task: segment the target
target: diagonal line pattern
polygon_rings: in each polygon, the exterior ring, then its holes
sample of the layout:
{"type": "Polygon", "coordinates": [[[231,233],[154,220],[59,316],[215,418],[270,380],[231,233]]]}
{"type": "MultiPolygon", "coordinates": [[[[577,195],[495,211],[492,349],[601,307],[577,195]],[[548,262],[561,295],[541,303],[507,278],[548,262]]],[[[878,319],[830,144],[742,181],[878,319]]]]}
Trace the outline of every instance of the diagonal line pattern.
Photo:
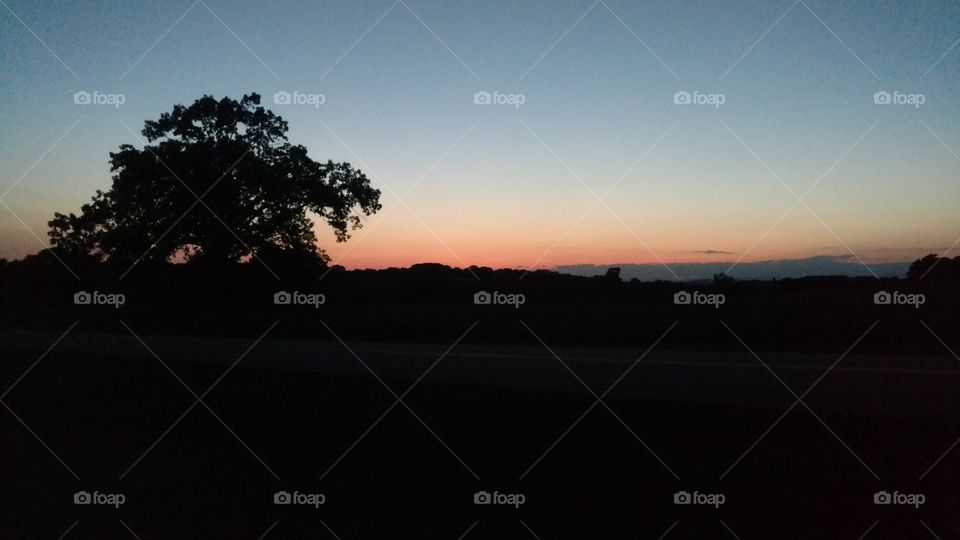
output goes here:
{"type": "Polygon", "coordinates": [[[77,273],[73,271],[71,267],[64,262],[61,257],[57,255],[55,250],[47,249],[47,243],[39,237],[21,217],[0,198],[0,203],[34,238],[43,246],[46,251],[46,253],[52,256],[75,278],[79,281],[80,279],[77,273]]]}
{"type": "Polygon", "coordinates": [[[254,52],[245,41],[236,34],[231,27],[226,24],[207,4],[204,0],[199,0],[197,1],[233,36],[257,61],[279,81],[281,78],[263,61],[261,57],[254,52]]]}
{"type": "Polygon", "coordinates": [[[549,46],[547,50],[542,53],[539,58],[522,73],[518,80],[522,81],[527,75],[531,71],[568,35],[600,2],[600,0],[595,0],[576,20],[553,44],[549,46]]]}
{"type": "Polygon", "coordinates": [[[934,130],[926,123],[922,120],[919,120],[920,123],[946,150],[958,160],[960,160],[960,156],[952,150],[934,130]]]}
{"type": "MultiPolygon", "coordinates": [[[[928,324],[921,319],[921,323],[932,336],[960,363],[960,356],[950,347],[947,344],[928,324]]],[[[923,480],[947,455],[951,453],[956,446],[960,443],[960,437],[955,442],[946,449],[934,463],[930,465],[927,469],[919,478],[919,480],[923,480]]]]}
{"type": "Polygon", "coordinates": [[[538,540],[541,540],[539,536],[522,520],[520,520],[520,522],[523,526],[532,536],[538,540]]]}
{"type": "Polygon", "coordinates": [[[340,536],[336,534],[333,530],[324,520],[320,520],[320,522],[327,531],[337,540],[341,540],[340,536]]]}
{"type": "Polygon", "coordinates": [[[462,534],[458,537],[458,540],[462,540],[478,525],[479,521],[480,520],[477,520],[462,534]]]}
{"type": "MultiPolygon", "coordinates": [[[[219,178],[199,196],[175,171],[151,149],[149,145],[144,143],[144,149],[151,153],[155,158],[196,200],[179,218],[158,237],[152,241],[154,245],[167,235],[197,204],[201,205],[233,236],[275,279],[280,280],[279,276],[265,263],[233,229],[222,220],[218,214],[203,201],[204,197],[225,177],[251,152],[253,148],[248,148],[219,178]]],[[[120,276],[121,281],[154,247],[152,246],[142,255],[120,276]]],[[[123,121],[119,122],[133,135],[138,136],[123,121]]]]}
{"type": "Polygon", "coordinates": [[[725,322],[720,322],[742,345],[796,400],[731,466],[718,478],[722,481],[743,458],[798,404],[803,406],[838,442],[878,480],[881,479],[803,400],[840,362],[873,330],[880,321],[875,321],[820,377],[813,382],[802,395],[797,395],[793,389],[782,380],[776,372],[753,351],[725,322]]]}
{"type": "Polygon", "coordinates": [[[20,377],[15,380],[0,396],[0,400],[4,399],[15,386],[24,378],[67,336],[80,321],[78,320],[73,323],[28,367],[28,369],[23,372],[20,377]]]}
{"type": "Polygon", "coordinates": [[[859,538],[858,536],[858,540],[861,540],[869,534],[876,526],[879,522],[879,520],[876,520],[859,538]]]}
{"type": "Polygon", "coordinates": [[[33,431],[28,424],[17,415],[9,406],[6,402],[0,399],[0,403],[39,443],[69,472],[77,481],[81,478],[68,466],[64,460],[59,457],[42,438],[33,431]]]}
{"type": "Polygon", "coordinates": [[[141,54],[118,78],[118,80],[124,79],[143,59],[145,57],[168,35],[170,31],[180,23],[182,19],[200,3],[200,0],[195,0],[168,29],[163,32],[158,39],[141,54]]]}
{"type": "Polygon", "coordinates": [[[407,4],[404,0],[399,0],[399,2],[434,38],[455,58],[475,79],[480,80],[479,76],[449,47],[447,43],[442,40],[407,4]]]}
{"type": "Polygon", "coordinates": [[[73,522],[73,524],[68,528],[67,528],[65,532],[58,537],[58,540],[62,540],[65,537],[79,524],[79,520],[77,520],[73,522]]]}
{"type": "Polygon", "coordinates": [[[163,440],[170,431],[179,424],[182,419],[200,403],[227,431],[237,439],[240,443],[275,479],[279,480],[279,476],[225,423],[207,404],[204,399],[243,358],[253,350],[280,321],[276,321],[247,348],[199,397],[190,386],[178,376],[174,370],[165,362],[124,322],[120,321],[126,330],[195,398],[194,402],[129,468],[118,478],[121,480],[130,473],[135,466],[146,457],[159,442],[163,440]]]}
{"type": "Polygon", "coordinates": [[[680,81],[680,78],[668,64],[658,55],[653,50],[615,11],[603,0],[596,0],[585,10],[567,30],[562,33],[560,37],[543,52],[521,75],[518,80],[523,80],[557,45],[591,12],[595,9],[598,4],[602,5],[665,69],[676,79],[680,81]]]}
{"type": "Polygon", "coordinates": [[[123,526],[132,536],[138,540],[140,540],[140,537],[133,531],[131,527],[126,524],[123,520],[120,520],[120,522],[123,526]]]}
{"type": "MultiPolygon", "coordinates": [[[[317,119],[325,128],[354,158],[361,166],[365,169],[388,191],[393,195],[428,232],[432,234],[449,253],[479,282],[480,278],[438,234],[405,202],[404,198],[409,191],[414,186],[455,146],[469,133],[478,122],[474,122],[443,154],[440,158],[429,167],[426,172],[411,185],[403,194],[399,195],[370,168],[351,147],[324,122],[317,119]]],[[[355,241],[344,254],[349,253],[357,243],[355,241]]],[[[332,265],[322,276],[326,275],[332,269],[332,265]]],[[[367,236],[368,232],[360,240],[367,236]]]]}
{"type": "Polygon", "coordinates": [[[597,196],[595,200],[566,230],[530,265],[524,271],[518,279],[522,279],[544,259],[588,214],[631,172],[646,156],[651,151],[656,147],[659,143],[680,121],[676,121],[665,131],[633,162],[604,192],[597,196]]]}
{"type": "Polygon", "coordinates": [[[203,6],[261,65],[277,80],[282,80],[245,41],[203,0],[195,0],[177,19],[174,23],[163,32],[154,43],[143,52],[120,76],[117,80],[122,80],[177,26],[198,4],[203,6]]]}
{"type": "MultiPolygon", "coordinates": [[[[449,152],[453,150],[480,121],[475,121],[471,126],[456,139],[418,178],[399,195],[399,198],[403,199],[414,189],[417,184],[431,172],[433,168],[443,160],[449,152]]],[[[332,270],[333,266],[344,259],[356,246],[361,241],[369,235],[371,230],[383,219],[385,214],[397,206],[393,206],[378,215],[378,219],[371,224],[364,235],[350,244],[347,249],[343,252],[333,264],[329,265],[328,269],[321,275],[320,279],[322,279],[332,270]]],[[[321,123],[343,144],[343,142],[321,119],[321,123]]],[[[374,175],[382,184],[382,180],[375,174],[374,175]]],[[[356,156],[351,150],[347,150],[356,156]]]]}
{"type": "MultiPolygon", "coordinates": [[[[593,391],[593,389],[582,380],[570,367],[570,366],[562,360],[525,323],[521,322],[533,336],[534,335],[550,352],[593,395],[596,400],[576,422],[564,433],[564,436],[578,424],[594,407],[601,405],[605,408],[628,430],[673,474],[673,471],[669,469],[666,465],[660,458],[653,454],[653,452],[616,413],[602,400],[652,350],[652,348],[657,345],[676,325],[676,321],[667,331],[664,335],[655,342],[641,357],[630,366],[607,390],[600,395],[598,395],[593,391]]],[[[778,422],[799,404],[803,405],[852,454],[876,477],[876,474],[844,443],[844,441],[837,436],[830,427],[802,400],[878,324],[876,322],[842,355],[808,389],[799,396],[765,363],[724,323],[730,333],[733,334],[747,349],[759,361],[766,367],[768,371],[797,399],[790,407],[764,434],[764,436],[777,425],[778,422]]],[[[144,345],[156,359],[162,363],[164,366],[196,398],[196,402],[187,409],[187,411],[164,433],[164,437],[170,430],[172,430],[183,417],[198,404],[203,405],[252,454],[276,477],[276,474],[246,444],[202,399],[236,366],[246,354],[254,347],[269,333],[277,323],[276,322],[204,392],[199,396],[131,330],[124,322],[124,325],[144,345]]],[[[460,459],[433,430],[417,416],[412,409],[402,400],[415,386],[417,386],[425,376],[449,353],[473,328],[477,323],[476,322],[408,388],[399,396],[363,362],[339,337],[336,338],[350,351],[352,355],[364,365],[368,371],[370,371],[381,384],[383,384],[396,399],[396,402],[392,404],[374,424],[363,434],[366,435],[384,417],[398,404],[403,405],[412,415],[414,415],[417,419],[452,454],[473,474],[473,471],[469,469],[460,459]]],[[[121,79],[135,67],[199,3],[202,4],[271,74],[278,79],[280,78],[263,61],[255,52],[248,47],[246,43],[238,36],[217,16],[203,0],[197,0],[182,14],[172,26],[160,36],[158,40],[139,57],[136,62],[127,69],[121,77],[121,79]]],[[[802,3],[804,6],[875,78],[880,78],[863,61],[807,4],[807,3],[802,0],[796,0],[784,14],[779,17],[772,27],[762,34],[761,37],[742,54],[740,58],[721,76],[721,80],[739,63],[741,59],[749,53],[766,36],[768,32],[774,28],[796,6],[797,3],[802,3]]],[[[442,41],[438,35],[403,0],[396,0],[386,12],[379,17],[372,27],[372,26],[327,70],[328,73],[331,70],[345,57],[359,41],[362,40],[380,21],[384,17],[398,4],[403,4],[404,8],[408,10],[475,78],[480,79],[461,58],[447,44],[442,41]]],[[[40,437],[35,434],[23,420],[16,415],[10,407],[4,402],[2,400],[76,325],[78,322],[74,322],[67,331],[56,340],[52,345],[0,396],[0,403],[39,441],[46,447],[49,452],[56,457],[61,463],[65,467],[71,472],[72,475],[78,478],[73,472],[43,441],[40,437]]],[[[597,0],[577,20],[520,78],[522,79],[531,70],[561,41],[562,41],[567,34],[591,11],[592,11],[598,3],[603,5],[675,77],[678,78],[677,75],[666,65],[661,58],[654,53],[632,29],[603,0],[597,0]]],[[[724,124],[727,129],[741,142],[741,144],[750,151],[751,154],[753,154],[755,158],[759,160],[784,186],[796,199],[793,205],[784,213],[784,217],[793,208],[799,204],[801,204],[809,210],[815,217],[837,237],[838,240],[842,241],[803,200],[803,198],[820,180],[827,175],[833,167],[833,165],[812,185],[802,195],[799,196],[791,189],[787,186],[777,174],[773,172],[741,139],[724,124]]],[[[605,197],[613,186],[610,187],[602,194],[599,195],[596,193],[583,180],[579,178],[574,171],[571,169],[524,123],[524,126],[534,134],[544,147],[547,148],[554,157],[564,165],[567,169],[572,174],[582,183],[595,198],[596,200],[584,214],[584,215],[602,202],[606,208],[612,212],[612,209],[603,202],[603,197],[605,197]]],[[[79,123],[79,120],[69,127],[68,130],[48,150],[42,154],[34,164],[19,178],[13,184],[7,188],[7,190],[0,194],[1,199],[10,191],[79,123]]],[[[412,185],[401,195],[401,200],[399,201],[410,210],[413,210],[402,199],[420,180],[430,172],[430,171],[462,138],[464,138],[469,131],[472,130],[476,123],[470,126],[466,132],[458,138],[450,148],[444,154],[420,176],[422,176],[415,181],[413,185],[412,185]]],[[[43,40],[33,32],[7,5],[0,0],[0,3],[3,3],[4,6],[64,67],[79,80],[79,77],[44,43],[43,40]]],[[[194,193],[194,196],[197,197],[197,201],[187,211],[188,214],[197,204],[203,204],[235,236],[237,235],[202,200],[203,197],[213,186],[202,195],[198,196],[194,193]]],[[[923,76],[925,76],[931,70],[960,42],[960,39],[942,54],[941,57],[932,65],[930,66],[923,76]]],[[[921,479],[941,461],[960,441],[951,446],[946,453],[921,476],[921,479]]],[[[876,122],[839,158],[841,159],[876,125],[876,122]]],[[[921,322],[956,358],[958,356],[922,321],[921,322]]],[[[74,522],[61,537],[66,536],[79,523],[79,520],[74,522]]],[[[927,125],[921,121],[922,124],[946,147],[942,140],[927,125]]],[[[872,271],[860,258],[844,244],[845,247],[869,270],[872,271]]],[[[722,520],[721,523],[735,537],[740,538],[722,520]]],[[[128,525],[121,520],[121,524],[135,537],[136,535],[130,528],[128,525]]],[[[536,538],[538,536],[521,520],[522,525],[536,538]]],[[[674,522],[661,538],[667,534],[680,522],[674,522]]],[[[571,230],[569,228],[554,244],[554,247],[571,230]]],[[[323,524],[333,536],[340,538],[327,525],[321,521],[323,524]]],[[[279,522],[274,522],[263,536],[266,536],[279,522]]],[[[461,538],[470,532],[479,522],[475,522],[461,538]]],[[[933,535],[936,536],[930,528],[922,521],[921,522],[926,529],[933,535]]],[[[868,533],[877,525],[878,522],[874,522],[864,535],[868,533]]],[[[614,183],[615,186],[628,173],[626,172],[614,183]]],[[[728,473],[746,454],[743,456],[727,470],[728,473]]],[[[162,440],[163,436],[154,443],[147,452],[162,440]]],[[[660,139],[657,139],[657,141],[654,143],[654,147],[667,134],[661,135],[660,139]]],[[[179,217],[172,227],[171,229],[187,214],[185,213],[184,216],[179,217]]],[[[240,160],[235,163],[221,178],[229,173],[229,170],[236,166],[240,160]]],[[[763,438],[763,436],[759,439],[747,451],[748,452],[763,438]]],[[[548,450],[552,449],[561,440],[559,439],[548,450]]],[[[774,223],[774,227],[782,219],[782,216],[774,223]]],[[[578,219],[571,228],[572,229],[582,218],[582,217],[578,219]]],[[[13,211],[5,203],[3,205],[13,213],[13,211]]],[[[354,446],[361,441],[358,439],[357,443],[355,443],[349,448],[352,449],[354,446]]],[[[158,240],[167,234],[166,232],[158,238],[158,240]]],[[[333,334],[333,331],[329,327],[326,328],[333,334]]],[[[321,76],[321,80],[326,75],[326,72],[321,76]]],[[[19,220],[19,217],[16,214],[13,215],[19,220]]],[[[669,270],[669,267],[664,263],[664,266],[669,270]]],[[[642,159],[646,152],[639,158],[642,159]]],[[[951,151],[954,156],[957,157],[957,155],[951,151]]],[[[668,133],[673,126],[667,130],[668,133]]],[[[633,164],[628,171],[633,168],[633,164]]],[[[839,159],[834,163],[835,166],[839,159]]],[[[436,236],[436,233],[430,232],[436,236]]],[[[24,222],[22,220],[19,221],[22,223],[24,222]]],[[[218,183],[220,180],[219,178],[217,181],[218,183]]],[[[337,463],[340,461],[338,458],[337,463]]],[[[144,456],[141,456],[141,460],[144,456]]],[[[131,470],[129,468],[127,472],[131,470]]],[[[124,477],[127,473],[124,473],[124,477]]],[[[724,473],[724,477],[727,473],[724,473]]],[[[191,188],[187,187],[188,190],[191,188]]],[[[137,462],[141,461],[138,459],[137,462]]],[[[947,149],[950,150],[948,146],[947,149]]],[[[168,166],[167,169],[170,170],[168,166]]],[[[619,219],[619,217],[614,214],[619,219]]],[[[166,164],[163,165],[166,167],[166,164]]],[[[624,222],[621,220],[621,223],[624,222]]],[[[626,227],[626,224],[623,225],[626,227]]],[[[239,237],[236,238],[239,240],[239,237]]],[[[960,242],[960,239],[957,240],[960,242]]],[[[643,245],[646,247],[646,244],[643,245]]],[[[364,438],[361,436],[361,439],[364,438]]],[[[561,436],[561,439],[564,438],[561,436]]],[[[341,456],[341,459],[344,458],[341,456]]],[[[137,465],[134,463],[134,466],[137,465]]],[[[334,466],[337,465],[334,463],[334,466]]],[[[534,466],[537,465],[534,463],[534,466]]],[[[524,476],[527,475],[524,473],[524,476]]],[[[476,477],[476,474],[473,475],[476,477]]],[[[414,216],[419,218],[418,216],[414,216]]],[[[169,232],[169,228],[167,232],[169,232]]],[[[31,230],[31,234],[33,231],[31,230]]],[[[326,324],[324,323],[324,327],[326,324]]],[[[527,472],[529,472],[529,468],[527,472]]],[[[721,476],[721,480],[723,476],[721,476]]]]}
{"type": "Polygon", "coordinates": [[[728,533],[738,540],[740,540],[740,537],[722,520],[720,520],[721,525],[725,528],[728,533]]]}
{"type": "Polygon", "coordinates": [[[662,540],[679,524],[679,520],[675,520],[665,532],[659,536],[657,540],[662,540]]]}
{"type": "Polygon", "coordinates": [[[877,275],[850,247],[803,199],[848,155],[880,121],[876,121],[849,146],[800,196],[763,160],[721,119],[721,123],[753,157],[757,159],[796,200],[750,245],[726,271],[728,275],[793,209],[799,204],[804,206],[812,216],[820,222],[860,264],[864,266],[870,274],[879,279],[877,275]]]}
{"type": "Polygon", "coordinates": [[[759,43],[761,41],[765,38],[768,33],[774,29],[789,12],[793,10],[796,5],[801,2],[799,0],[795,0],[787,10],[781,15],[776,20],[768,29],[761,34],[759,38],[750,45],[737,59],[734,63],[725,70],[719,78],[722,81],[759,43]]]}
{"type": "Polygon", "coordinates": [[[400,2],[400,0],[395,0],[391,6],[378,17],[373,24],[369,27],[335,60],[333,64],[324,71],[320,76],[318,80],[324,79],[328,73],[334,69],[367,35],[370,32],[379,24],[381,20],[387,16],[400,2]]]}
{"type": "Polygon", "coordinates": [[[64,68],[78,81],[81,80],[77,73],[66,64],[59,55],[57,55],[37,33],[28,25],[9,7],[7,3],[2,0],[0,0],[0,4],[28,31],[64,68]]]}
{"type": "Polygon", "coordinates": [[[262,535],[258,537],[258,540],[262,540],[279,524],[279,520],[275,520],[270,526],[262,535]]]}
{"type": "Polygon", "coordinates": [[[853,56],[854,56],[863,67],[867,69],[876,80],[880,80],[880,78],[847,44],[847,43],[836,34],[831,27],[824,22],[810,7],[804,0],[799,0],[800,3],[806,8],[808,12],[816,18],[824,28],[826,28],[831,35],[840,43],[853,56]]]}
{"type": "Polygon", "coordinates": [[[599,195],[574,171],[547,145],[544,140],[524,122],[520,120],[521,123],[562,166],[576,179],[577,179],[592,196],[609,211],[631,235],[678,281],[681,281],[680,277],[676,274],[670,266],[641,238],[637,235],[603,199],[607,192],[603,194],[599,195]]]}
{"type": "Polygon", "coordinates": [[[403,6],[419,23],[425,29],[476,79],[481,79],[460,56],[456,54],[450,46],[434,32],[434,30],[403,0],[395,0],[347,49],[321,74],[318,80],[322,80],[364,39],[398,4],[403,6]]]}
{"type": "MultiPolygon", "coordinates": [[[[46,149],[21,176],[16,179],[0,196],[0,202],[28,232],[42,245],[46,248],[48,244],[36,234],[30,226],[3,200],[5,196],[29,174],[81,121],[77,120],[46,149]]],[[[51,255],[74,277],[78,280],[80,279],[70,266],[65,263],[53,250],[46,251],[51,255]]]]}
{"type": "Polygon", "coordinates": [[[323,480],[362,440],[400,403],[395,401],[349,446],[327,469],[319,478],[319,480],[323,480]]]}
{"type": "MultiPolygon", "coordinates": [[[[960,162],[960,157],[947,145],[939,135],[922,120],[919,120],[920,124],[952,155],[960,162]]],[[[919,281],[926,277],[940,261],[948,255],[960,242],[960,237],[958,237],[948,249],[928,267],[926,271],[920,276],[919,281]]]]}
{"type": "Polygon", "coordinates": [[[719,480],[722,480],[762,441],[800,402],[794,402],[791,406],[782,413],[743,453],[737,460],[729,466],[719,478],[719,480]]]}
{"type": "Polygon", "coordinates": [[[540,457],[531,464],[521,476],[520,480],[524,479],[536,465],[540,463],[575,426],[597,405],[601,405],[643,445],[646,450],[676,479],[680,480],[678,476],[655,451],[626,424],[604,400],[604,399],[673,329],[680,321],[676,321],[638,358],[601,394],[599,395],[535,333],[523,320],[519,321],[531,335],[595,398],[594,403],[552,444],[548,448],[540,457]]]}
{"type": "Polygon", "coordinates": [[[680,77],[667,65],[663,59],[652,50],[643,39],[641,39],[633,29],[625,23],[621,17],[609,7],[609,5],[603,0],[599,0],[599,2],[640,44],[676,79],[680,81],[680,77]]]}
{"type": "Polygon", "coordinates": [[[161,435],[135,460],[119,478],[119,480],[123,480],[159,443],[183,420],[183,418],[197,406],[200,402],[195,402],[189,406],[161,435]]]}
{"type": "Polygon", "coordinates": [[[920,78],[921,80],[926,77],[929,73],[931,71],[955,48],[960,44],[960,39],[958,39],[922,74],[920,78]]]}
{"type": "Polygon", "coordinates": [[[795,0],[785,12],[781,14],[771,26],[738,57],[736,61],[723,72],[719,78],[722,81],[767,35],[771,31],[800,3],[851,55],[878,81],[880,78],[844,40],[816,13],[812,9],[804,0],[795,0]]]}
{"type": "Polygon", "coordinates": [[[4,198],[7,194],[29,174],[80,122],[81,121],[77,120],[68,127],[66,131],[57,138],[30,166],[23,174],[19,177],[2,193],[0,193],[0,199],[4,198]]]}
{"type": "Polygon", "coordinates": [[[927,524],[924,520],[920,520],[921,525],[937,540],[940,540],[940,536],[937,535],[927,524]]]}
{"type": "Polygon", "coordinates": [[[475,321],[451,346],[430,365],[424,373],[399,396],[360,356],[339,337],[325,321],[319,321],[327,330],[348,352],[355,359],[396,399],[352,445],[320,476],[320,480],[326,477],[344,458],[348,454],[365,438],[368,433],[386,417],[389,412],[398,405],[402,405],[475,479],[479,480],[479,477],[441,437],[418,415],[408,406],[404,399],[426,376],[437,365],[467,336],[480,321],[475,321]]]}

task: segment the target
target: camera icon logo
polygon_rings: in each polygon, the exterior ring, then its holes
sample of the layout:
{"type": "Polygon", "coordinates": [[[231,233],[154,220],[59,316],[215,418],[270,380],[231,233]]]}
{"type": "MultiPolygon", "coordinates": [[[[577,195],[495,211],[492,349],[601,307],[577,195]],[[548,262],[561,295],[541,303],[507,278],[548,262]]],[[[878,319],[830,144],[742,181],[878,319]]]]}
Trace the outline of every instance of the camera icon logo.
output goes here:
{"type": "Polygon", "coordinates": [[[673,298],[674,304],[679,305],[687,305],[691,304],[692,298],[691,294],[686,291],[680,291],[675,293],[673,298]]]}
{"type": "Polygon", "coordinates": [[[274,504],[281,505],[287,505],[291,504],[292,500],[290,493],[283,491],[277,491],[273,496],[274,504]]]}
{"type": "Polygon", "coordinates": [[[891,93],[884,91],[879,91],[874,93],[873,100],[875,104],[882,105],[891,104],[892,100],[891,93]]]}
{"type": "Polygon", "coordinates": [[[690,493],[683,491],[677,491],[673,496],[674,504],[681,505],[689,505],[692,501],[690,493]]]}
{"type": "Polygon", "coordinates": [[[91,497],[89,493],[85,491],[79,491],[73,494],[73,498],[74,504],[81,505],[86,505],[91,504],[91,497]]]}
{"type": "Polygon", "coordinates": [[[478,105],[486,105],[492,103],[492,97],[490,93],[486,91],[479,91],[473,94],[473,99],[474,103],[478,105]]]}
{"type": "Polygon", "coordinates": [[[491,304],[492,300],[492,295],[485,291],[480,291],[475,293],[473,298],[474,304],[479,305],[487,305],[491,304]]]}
{"type": "Polygon", "coordinates": [[[690,93],[686,91],[679,91],[674,94],[673,99],[674,103],[681,105],[690,104],[692,101],[692,97],[690,93]]]}
{"type": "Polygon", "coordinates": [[[73,100],[74,104],[81,105],[87,105],[92,103],[92,97],[90,93],[86,91],[78,91],[73,94],[73,100]]]}
{"type": "Polygon", "coordinates": [[[880,504],[884,505],[891,504],[892,500],[890,493],[883,491],[879,491],[874,494],[874,503],[880,505],[880,504]]]}
{"type": "Polygon", "coordinates": [[[73,298],[74,304],[79,305],[88,305],[92,303],[92,296],[89,292],[83,291],[79,291],[74,294],[73,298]]]}
{"type": "Polygon", "coordinates": [[[292,295],[285,291],[279,291],[274,294],[273,300],[275,305],[287,305],[291,304],[292,300],[292,295]]]}
{"type": "Polygon", "coordinates": [[[892,300],[892,296],[889,292],[881,291],[874,294],[873,300],[875,305],[887,305],[891,304],[892,300]]]}
{"type": "Polygon", "coordinates": [[[285,91],[279,91],[274,94],[273,99],[275,104],[282,105],[286,105],[291,103],[292,97],[290,93],[285,91]]]}
{"type": "Polygon", "coordinates": [[[473,495],[474,504],[481,505],[488,505],[492,503],[492,499],[490,493],[483,491],[478,491],[473,495]]]}

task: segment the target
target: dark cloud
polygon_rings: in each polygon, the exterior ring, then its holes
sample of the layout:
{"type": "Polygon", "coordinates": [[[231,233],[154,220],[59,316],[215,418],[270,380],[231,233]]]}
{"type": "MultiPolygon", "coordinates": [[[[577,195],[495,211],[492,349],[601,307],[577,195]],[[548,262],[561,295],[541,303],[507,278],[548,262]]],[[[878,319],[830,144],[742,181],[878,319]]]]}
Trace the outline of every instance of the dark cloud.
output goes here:
{"type": "Polygon", "coordinates": [[[693,250],[690,252],[695,253],[709,255],[733,255],[736,253],[726,251],[709,249],[707,250],[693,250]]]}

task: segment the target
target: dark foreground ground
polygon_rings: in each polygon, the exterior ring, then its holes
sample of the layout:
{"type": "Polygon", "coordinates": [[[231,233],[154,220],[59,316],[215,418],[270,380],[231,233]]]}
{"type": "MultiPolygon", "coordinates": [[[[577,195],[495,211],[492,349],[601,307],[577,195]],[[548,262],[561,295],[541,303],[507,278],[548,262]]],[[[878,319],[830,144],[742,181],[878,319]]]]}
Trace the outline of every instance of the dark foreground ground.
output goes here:
{"type": "Polygon", "coordinates": [[[960,289],[960,259],[925,258],[912,265],[906,279],[829,277],[741,282],[720,275],[708,283],[623,282],[614,271],[600,277],[421,264],[407,269],[315,272],[274,260],[279,281],[257,263],[136,266],[70,261],[75,277],[46,251],[18,262],[0,263],[0,538],[136,538],[533,539],[722,538],[759,539],[960,538],[960,289]],[[79,492],[124,495],[120,508],[73,504],[79,492]],[[320,507],[273,504],[279,491],[325,496],[320,507]],[[473,504],[480,491],[523,495],[520,507],[473,504]],[[278,293],[324,294],[323,305],[278,304],[278,293]],[[678,492],[712,497],[720,506],[673,504],[678,492]],[[122,306],[76,300],[89,293],[125,296],[122,306]],[[722,304],[677,302],[678,294],[725,297],[722,304]],[[522,304],[477,301],[490,293],[525,296],[522,304]],[[917,504],[874,504],[876,493],[917,504]],[[633,369],[632,362],[652,345],[654,351],[633,369]]]}
{"type": "MultiPolygon", "coordinates": [[[[827,375],[800,405],[771,375],[765,384],[782,390],[782,402],[759,407],[649,399],[614,390],[599,404],[587,390],[567,392],[452,383],[428,375],[404,395],[414,381],[407,377],[382,379],[389,389],[370,373],[342,374],[274,369],[168,361],[172,373],[154,357],[67,353],[56,348],[31,369],[39,354],[5,352],[0,367],[4,408],[0,410],[0,459],[2,504],[0,538],[325,538],[496,539],[705,538],[956,538],[960,533],[960,448],[949,451],[960,435],[956,401],[917,414],[849,414],[816,405],[821,397],[848,391],[852,374],[827,375]],[[126,500],[120,508],[73,504],[74,492],[124,493],[126,500]],[[274,505],[275,491],[325,494],[322,507],[274,505]],[[475,491],[524,494],[523,506],[474,505],[475,491]],[[674,505],[675,491],[724,494],[723,506],[674,505]],[[873,504],[875,491],[925,496],[921,507],[873,504]]],[[[567,374],[575,387],[577,380],[558,363],[552,375],[567,374]]],[[[641,369],[627,376],[636,382],[648,375],[641,369]]],[[[794,386],[801,396],[810,382],[794,386]]]]}

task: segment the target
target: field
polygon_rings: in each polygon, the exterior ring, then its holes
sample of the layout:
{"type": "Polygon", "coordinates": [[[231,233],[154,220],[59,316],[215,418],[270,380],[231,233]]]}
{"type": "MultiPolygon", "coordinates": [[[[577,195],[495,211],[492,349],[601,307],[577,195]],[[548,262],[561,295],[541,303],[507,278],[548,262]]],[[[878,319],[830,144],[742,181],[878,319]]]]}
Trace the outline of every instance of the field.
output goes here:
{"type": "MultiPolygon", "coordinates": [[[[448,382],[440,366],[455,361],[453,353],[415,385],[416,377],[376,377],[365,370],[352,374],[264,366],[253,351],[236,365],[139,354],[116,356],[59,351],[57,347],[28,372],[38,354],[6,354],[1,373],[6,389],[26,373],[2,400],[9,407],[0,417],[3,446],[5,509],[0,525],[3,537],[59,537],[71,527],[68,538],[354,538],[860,538],[903,538],[950,537],[958,533],[956,484],[960,478],[960,454],[949,453],[919,480],[960,435],[955,400],[923,412],[896,414],[850,414],[817,404],[853,380],[873,385],[878,379],[841,371],[831,374],[800,405],[771,375],[741,389],[781,395],[778,400],[757,406],[642,398],[628,391],[660,371],[642,365],[623,378],[624,392],[615,389],[600,402],[573,376],[587,364],[529,364],[569,385],[539,389],[448,382]],[[124,493],[121,507],[73,505],[74,492],[124,493]],[[921,507],[873,504],[875,491],[924,494],[921,507]],[[274,505],[277,491],[324,494],[323,506],[274,505]],[[521,506],[473,504],[477,491],[524,495],[521,506]],[[721,506],[674,505],[675,492],[724,495],[721,506]]],[[[938,392],[955,386],[956,375],[890,375],[884,377],[920,377],[916,385],[937,380],[938,392]]],[[[609,373],[583,377],[600,396],[625,363],[609,373]]],[[[800,394],[820,373],[800,371],[789,383],[800,394]]],[[[729,370],[728,377],[753,376],[757,370],[729,370]]],[[[375,372],[390,372],[383,359],[369,364],[375,372]]]]}

